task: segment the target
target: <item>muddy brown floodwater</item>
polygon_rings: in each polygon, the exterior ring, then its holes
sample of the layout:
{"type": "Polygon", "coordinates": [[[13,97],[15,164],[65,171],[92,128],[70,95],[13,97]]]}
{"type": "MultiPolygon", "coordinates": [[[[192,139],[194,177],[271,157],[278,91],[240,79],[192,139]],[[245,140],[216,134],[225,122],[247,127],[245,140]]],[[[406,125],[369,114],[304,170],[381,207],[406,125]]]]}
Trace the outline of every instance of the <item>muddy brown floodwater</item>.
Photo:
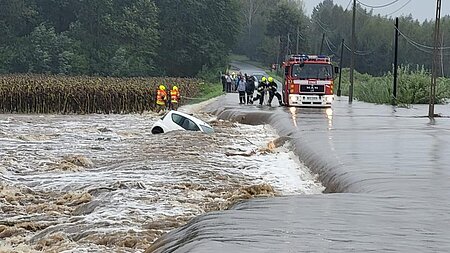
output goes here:
{"type": "Polygon", "coordinates": [[[211,135],[192,132],[175,132],[162,135],[150,135],[150,127],[159,117],[154,114],[138,115],[83,115],[79,116],[49,115],[0,115],[0,252],[142,252],[163,234],[186,223],[194,217],[210,211],[226,209],[240,200],[261,196],[312,194],[321,193],[324,188],[289,149],[289,143],[277,137],[274,130],[268,126],[248,126],[217,120],[207,115],[197,115],[203,119],[208,120],[217,132],[211,135]]]}

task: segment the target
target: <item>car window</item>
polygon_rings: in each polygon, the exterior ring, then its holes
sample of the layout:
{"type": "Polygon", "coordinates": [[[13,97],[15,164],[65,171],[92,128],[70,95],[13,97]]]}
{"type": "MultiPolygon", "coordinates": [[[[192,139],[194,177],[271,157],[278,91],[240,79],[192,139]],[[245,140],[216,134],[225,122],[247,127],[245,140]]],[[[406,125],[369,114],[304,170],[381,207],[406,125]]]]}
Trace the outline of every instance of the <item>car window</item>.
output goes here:
{"type": "Polygon", "coordinates": [[[182,125],[183,128],[190,131],[200,131],[199,127],[195,124],[192,120],[185,118],[182,125]]]}
{"type": "Polygon", "coordinates": [[[183,122],[185,119],[186,118],[178,114],[174,113],[172,115],[172,121],[178,125],[181,126],[183,125],[183,122]]]}
{"type": "Polygon", "coordinates": [[[202,129],[204,133],[209,133],[207,134],[211,133],[214,133],[214,129],[210,127],[202,125],[199,126],[202,128],[202,129]]]}
{"type": "Polygon", "coordinates": [[[185,117],[175,113],[173,113],[172,116],[172,121],[186,130],[193,131],[200,131],[200,129],[196,123],[189,119],[185,117]]]}
{"type": "Polygon", "coordinates": [[[263,76],[261,75],[255,75],[255,77],[257,80],[261,80],[263,76]]]}

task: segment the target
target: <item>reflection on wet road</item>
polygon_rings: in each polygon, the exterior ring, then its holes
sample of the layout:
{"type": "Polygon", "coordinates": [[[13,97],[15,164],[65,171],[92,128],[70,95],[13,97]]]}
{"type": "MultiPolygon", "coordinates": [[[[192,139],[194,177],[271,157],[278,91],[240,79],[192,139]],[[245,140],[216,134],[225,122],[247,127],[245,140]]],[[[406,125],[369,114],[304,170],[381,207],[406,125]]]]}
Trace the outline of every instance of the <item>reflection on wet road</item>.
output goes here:
{"type": "Polygon", "coordinates": [[[215,120],[205,114],[200,117],[210,120],[217,133],[209,135],[193,132],[175,132],[162,135],[151,135],[149,129],[158,116],[152,114],[142,115],[87,115],[83,116],[43,115],[0,115],[0,252],[142,252],[155,240],[164,233],[178,227],[198,215],[210,211],[225,209],[237,201],[259,195],[265,196],[320,193],[323,188],[293,154],[269,126],[248,126],[215,120]]]}

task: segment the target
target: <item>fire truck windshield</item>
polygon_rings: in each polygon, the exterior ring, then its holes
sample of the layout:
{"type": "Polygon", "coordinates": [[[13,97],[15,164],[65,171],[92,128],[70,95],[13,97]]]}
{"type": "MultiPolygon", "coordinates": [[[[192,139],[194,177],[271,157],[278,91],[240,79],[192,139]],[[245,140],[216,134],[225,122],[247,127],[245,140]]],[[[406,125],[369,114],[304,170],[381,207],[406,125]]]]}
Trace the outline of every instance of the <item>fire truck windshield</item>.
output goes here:
{"type": "Polygon", "coordinates": [[[292,67],[292,77],[300,79],[310,79],[327,80],[332,79],[333,75],[332,66],[329,64],[294,64],[292,67]]]}

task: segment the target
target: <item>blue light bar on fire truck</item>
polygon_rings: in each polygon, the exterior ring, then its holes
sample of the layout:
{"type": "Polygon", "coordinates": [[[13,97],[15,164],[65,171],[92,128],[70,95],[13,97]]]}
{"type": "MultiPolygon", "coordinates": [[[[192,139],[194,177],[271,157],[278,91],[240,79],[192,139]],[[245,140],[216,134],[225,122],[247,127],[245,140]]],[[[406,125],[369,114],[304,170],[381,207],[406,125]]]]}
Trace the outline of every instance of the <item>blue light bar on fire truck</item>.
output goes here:
{"type": "Polygon", "coordinates": [[[309,60],[310,61],[320,61],[331,62],[330,58],[328,56],[322,55],[309,55],[304,54],[300,55],[293,55],[290,57],[290,61],[296,61],[301,62],[309,60]]]}
{"type": "Polygon", "coordinates": [[[300,55],[293,55],[290,57],[290,61],[300,61],[298,62],[304,61],[309,59],[309,56],[304,54],[300,55]]]}

